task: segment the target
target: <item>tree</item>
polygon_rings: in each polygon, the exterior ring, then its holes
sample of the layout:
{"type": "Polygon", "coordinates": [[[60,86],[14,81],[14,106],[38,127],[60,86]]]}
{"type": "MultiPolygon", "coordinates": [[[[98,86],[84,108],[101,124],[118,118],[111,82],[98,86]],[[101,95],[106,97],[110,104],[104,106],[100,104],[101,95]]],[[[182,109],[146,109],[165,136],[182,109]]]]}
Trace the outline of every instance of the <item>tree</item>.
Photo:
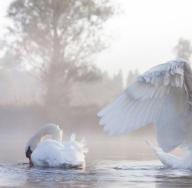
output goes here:
{"type": "Polygon", "coordinates": [[[98,78],[95,74],[95,66],[88,64],[91,55],[100,52],[105,47],[102,41],[101,32],[103,27],[103,23],[113,14],[113,10],[108,0],[37,0],[15,0],[10,6],[8,10],[8,16],[12,21],[12,25],[9,26],[9,30],[15,40],[16,48],[19,49],[19,56],[24,64],[31,67],[33,71],[37,72],[45,88],[45,105],[51,108],[62,106],[69,106],[70,98],[70,87],[73,82],[77,80],[83,81],[98,78]]]}
{"type": "Polygon", "coordinates": [[[175,47],[176,55],[178,58],[182,58],[188,60],[190,59],[192,52],[191,42],[188,40],[182,38],[180,39],[179,39],[178,43],[175,47]]]}
{"type": "Polygon", "coordinates": [[[126,87],[127,87],[134,81],[135,81],[136,78],[139,74],[138,70],[137,70],[132,71],[131,69],[128,73],[126,81],[126,87]]]}

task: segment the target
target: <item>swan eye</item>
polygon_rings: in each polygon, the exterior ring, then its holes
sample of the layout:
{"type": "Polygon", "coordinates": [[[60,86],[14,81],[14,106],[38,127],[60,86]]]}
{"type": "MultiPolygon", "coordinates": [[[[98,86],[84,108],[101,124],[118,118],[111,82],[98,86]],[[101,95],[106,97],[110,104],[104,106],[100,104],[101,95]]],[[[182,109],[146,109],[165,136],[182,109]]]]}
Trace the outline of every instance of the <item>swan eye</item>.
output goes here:
{"type": "Polygon", "coordinates": [[[26,152],[26,157],[29,158],[31,157],[32,151],[29,145],[28,148],[26,152]]]}

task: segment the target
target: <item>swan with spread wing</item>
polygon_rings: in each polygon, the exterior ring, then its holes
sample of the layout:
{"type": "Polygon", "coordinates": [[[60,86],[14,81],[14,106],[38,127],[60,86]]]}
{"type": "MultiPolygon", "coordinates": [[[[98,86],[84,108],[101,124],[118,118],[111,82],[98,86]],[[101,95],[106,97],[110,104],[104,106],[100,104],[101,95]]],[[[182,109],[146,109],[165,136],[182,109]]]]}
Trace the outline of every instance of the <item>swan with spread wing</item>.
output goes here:
{"type": "Polygon", "coordinates": [[[160,148],[156,148],[150,144],[150,146],[162,162],[167,166],[175,168],[192,168],[192,162],[189,162],[189,157],[190,155],[192,160],[192,70],[188,62],[182,59],[178,59],[162,64],[158,65],[152,68],[143,74],[137,77],[136,81],[134,82],[111,104],[107,106],[98,113],[100,120],[100,124],[104,126],[104,130],[110,134],[117,134],[134,131],[151,123],[155,124],[155,127],[157,138],[160,148]],[[177,157],[168,153],[166,153],[179,146],[188,148],[188,153],[182,157],[177,157]]]}
{"type": "Polygon", "coordinates": [[[25,152],[26,156],[29,160],[30,166],[49,167],[53,167],[74,168],[84,168],[85,164],[85,153],[87,152],[87,148],[85,147],[85,143],[76,141],[75,136],[76,135],[71,136],[70,140],[63,142],[62,137],[63,132],[58,125],[52,124],[47,124],[42,127],[38,129],[34,135],[30,138],[26,145],[25,152]]]}

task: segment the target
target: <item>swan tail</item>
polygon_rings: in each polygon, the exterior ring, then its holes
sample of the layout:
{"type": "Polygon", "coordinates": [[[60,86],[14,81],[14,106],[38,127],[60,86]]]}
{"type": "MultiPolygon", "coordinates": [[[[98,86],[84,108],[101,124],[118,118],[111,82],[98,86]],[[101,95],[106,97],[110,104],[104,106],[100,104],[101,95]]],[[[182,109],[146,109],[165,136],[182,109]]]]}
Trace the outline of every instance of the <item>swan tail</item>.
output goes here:
{"type": "Polygon", "coordinates": [[[79,151],[81,153],[87,153],[88,152],[87,143],[86,145],[86,140],[84,138],[80,141],[77,141],[76,136],[75,132],[74,134],[73,132],[70,137],[69,143],[70,145],[70,147],[75,148],[75,150],[79,151]]]}
{"type": "Polygon", "coordinates": [[[166,167],[174,168],[177,163],[178,165],[179,158],[177,156],[164,152],[161,148],[157,147],[150,142],[148,141],[146,141],[146,142],[149,147],[153,152],[159,159],[164,165],[166,167]]]}

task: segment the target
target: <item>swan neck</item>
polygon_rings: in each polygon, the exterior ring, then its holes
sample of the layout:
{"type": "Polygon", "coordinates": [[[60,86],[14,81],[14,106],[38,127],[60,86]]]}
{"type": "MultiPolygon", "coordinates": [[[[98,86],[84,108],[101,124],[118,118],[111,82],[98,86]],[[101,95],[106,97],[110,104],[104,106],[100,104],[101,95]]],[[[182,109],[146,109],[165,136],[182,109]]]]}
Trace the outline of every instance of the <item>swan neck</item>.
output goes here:
{"type": "Polygon", "coordinates": [[[26,149],[29,145],[31,148],[33,152],[34,150],[37,146],[39,142],[41,142],[42,139],[47,136],[52,137],[50,138],[59,142],[62,142],[62,131],[59,127],[59,126],[52,124],[48,124],[50,125],[47,125],[39,129],[31,138],[28,142],[27,147],[26,145],[26,149]]]}

